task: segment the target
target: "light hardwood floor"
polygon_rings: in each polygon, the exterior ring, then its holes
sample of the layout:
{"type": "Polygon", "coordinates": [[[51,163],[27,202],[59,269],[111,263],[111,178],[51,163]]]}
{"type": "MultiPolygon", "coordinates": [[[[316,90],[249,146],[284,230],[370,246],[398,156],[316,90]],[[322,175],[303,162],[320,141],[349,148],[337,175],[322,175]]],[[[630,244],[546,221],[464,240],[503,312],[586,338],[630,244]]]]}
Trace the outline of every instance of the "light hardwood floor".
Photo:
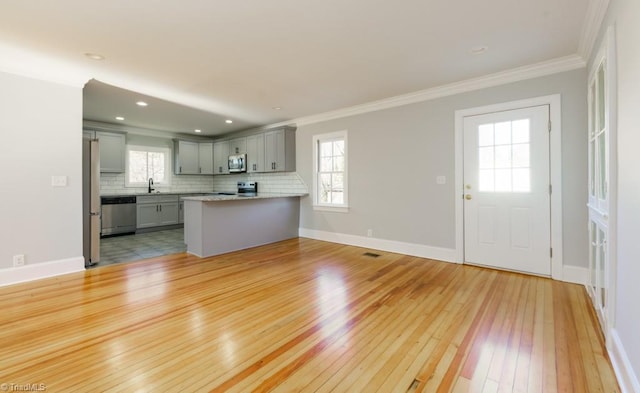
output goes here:
{"type": "Polygon", "coordinates": [[[130,263],[101,267],[80,273],[0,288],[0,384],[44,384],[49,392],[99,392],[103,391],[142,392],[238,392],[261,391],[294,392],[619,392],[588,298],[583,287],[542,278],[386,253],[376,258],[363,255],[364,249],[304,239],[296,239],[202,260],[183,253],[130,263]]]}

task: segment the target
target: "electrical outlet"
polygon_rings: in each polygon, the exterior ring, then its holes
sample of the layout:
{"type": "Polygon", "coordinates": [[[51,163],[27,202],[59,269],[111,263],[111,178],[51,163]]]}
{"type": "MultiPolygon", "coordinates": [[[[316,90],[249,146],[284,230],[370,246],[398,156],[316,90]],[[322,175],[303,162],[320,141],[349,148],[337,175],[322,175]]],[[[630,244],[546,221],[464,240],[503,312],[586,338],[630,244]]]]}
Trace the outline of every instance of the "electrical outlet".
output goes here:
{"type": "Polygon", "coordinates": [[[372,229],[368,229],[367,232],[367,237],[372,237],[373,235],[373,231],[372,229]]]}
{"type": "Polygon", "coordinates": [[[441,185],[447,184],[446,183],[446,176],[443,176],[441,175],[436,177],[436,184],[441,185]]]}
{"type": "Polygon", "coordinates": [[[13,266],[15,267],[24,266],[25,262],[25,255],[23,254],[13,255],[13,266]]]}

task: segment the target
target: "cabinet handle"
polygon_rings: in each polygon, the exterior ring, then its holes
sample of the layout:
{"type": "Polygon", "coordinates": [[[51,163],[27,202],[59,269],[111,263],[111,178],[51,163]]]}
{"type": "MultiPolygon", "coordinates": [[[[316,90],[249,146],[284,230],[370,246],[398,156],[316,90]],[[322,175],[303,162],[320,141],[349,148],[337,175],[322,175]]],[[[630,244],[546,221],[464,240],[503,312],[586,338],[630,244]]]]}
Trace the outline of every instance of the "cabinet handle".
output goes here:
{"type": "Polygon", "coordinates": [[[156,205],[156,212],[158,212],[158,205],[156,205]]]}
{"type": "Polygon", "coordinates": [[[162,206],[160,205],[159,204],[160,212],[162,212],[162,206]]]}
{"type": "Polygon", "coordinates": [[[182,173],[182,168],[180,165],[179,169],[179,173],[182,173]]]}

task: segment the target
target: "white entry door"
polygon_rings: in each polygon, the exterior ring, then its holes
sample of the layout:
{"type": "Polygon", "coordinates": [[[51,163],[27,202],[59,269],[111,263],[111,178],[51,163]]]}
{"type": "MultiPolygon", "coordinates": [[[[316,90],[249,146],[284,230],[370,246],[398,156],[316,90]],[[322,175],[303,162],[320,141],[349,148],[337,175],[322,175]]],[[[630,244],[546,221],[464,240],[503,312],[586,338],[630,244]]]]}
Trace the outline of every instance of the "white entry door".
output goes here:
{"type": "Polygon", "coordinates": [[[549,105],[464,117],[464,252],[465,263],[475,264],[542,275],[551,275],[549,148],[549,105]]]}

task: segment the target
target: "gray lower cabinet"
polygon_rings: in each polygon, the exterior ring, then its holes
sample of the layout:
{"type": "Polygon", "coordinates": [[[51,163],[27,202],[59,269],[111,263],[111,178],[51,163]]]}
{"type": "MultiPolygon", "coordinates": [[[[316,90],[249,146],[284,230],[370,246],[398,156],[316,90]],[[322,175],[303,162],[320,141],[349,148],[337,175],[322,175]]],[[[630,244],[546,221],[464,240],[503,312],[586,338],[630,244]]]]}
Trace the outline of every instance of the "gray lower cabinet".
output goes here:
{"type": "Polygon", "coordinates": [[[177,224],[179,223],[179,195],[146,195],[137,197],[137,229],[177,224]]]}

